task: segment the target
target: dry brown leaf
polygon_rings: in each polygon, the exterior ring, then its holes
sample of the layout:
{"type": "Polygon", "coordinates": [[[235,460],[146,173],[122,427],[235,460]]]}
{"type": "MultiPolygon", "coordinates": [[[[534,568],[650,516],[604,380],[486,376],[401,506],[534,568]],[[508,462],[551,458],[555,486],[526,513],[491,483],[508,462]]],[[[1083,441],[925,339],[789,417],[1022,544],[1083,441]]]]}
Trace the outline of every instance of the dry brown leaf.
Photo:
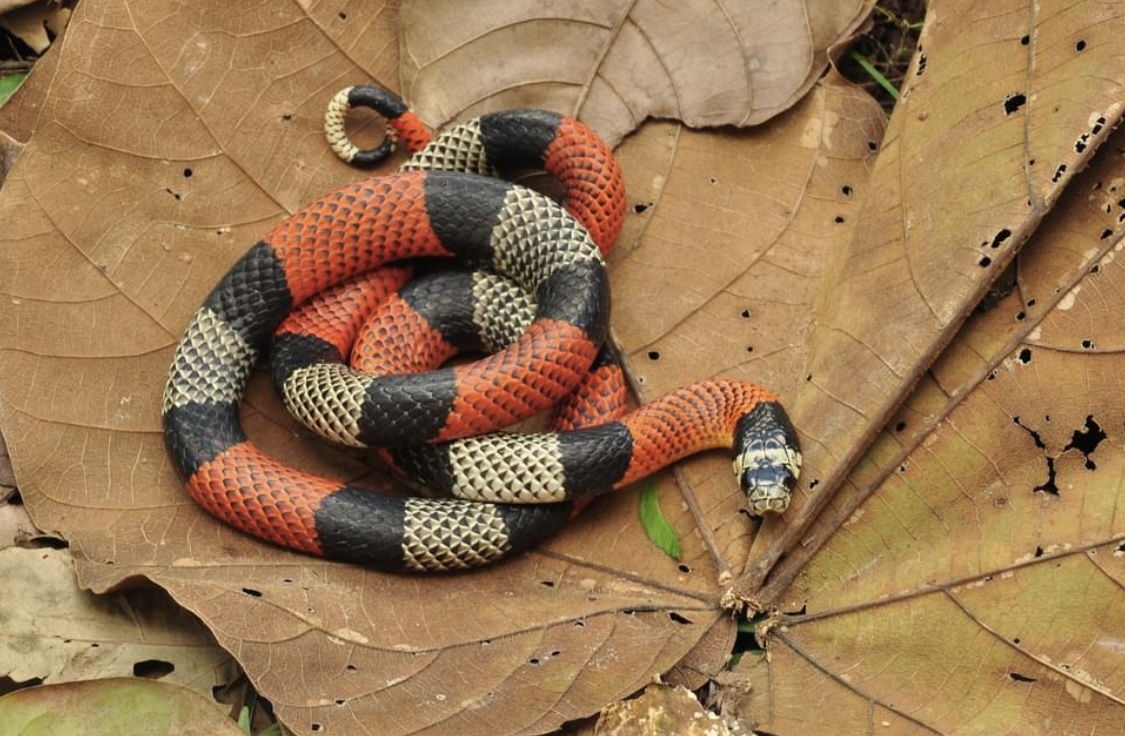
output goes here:
{"type": "Polygon", "coordinates": [[[97,597],[75,587],[71,555],[63,550],[14,548],[0,549],[0,579],[4,580],[5,595],[0,598],[0,619],[5,623],[0,633],[0,674],[17,682],[35,680],[55,684],[68,681],[132,676],[137,673],[158,673],[166,681],[187,686],[210,699],[212,688],[231,680],[238,674],[230,655],[217,647],[211,637],[195,618],[175,606],[159,591],[141,589],[97,597]]]}
{"type": "Polygon", "coordinates": [[[830,47],[850,36],[871,12],[871,3],[854,0],[743,1],[729,4],[715,0],[581,2],[577,0],[519,3],[496,0],[475,3],[469,10],[461,0],[417,0],[404,4],[401,90],[431,125],[517,105],[543,107],[582,117],[614,145],[648,118],[673,118],[693,127],[758,124],[789,108],[809,91],[827,67],[830,47]]]}
{"type": "Polygon", "coordinates": [[[755,694],[753,712],[765,731],[815,733],[882,731],[882,720],[898,723],[898,733],[985,733],[1058,734],[1117,733],[1125,722],[1120,642],[1124,641],[1125,522],[1120,513],[1125,465],[1125,357],[1119,315],[1125,307],[1121,253],[1125,246],[1125,128],[1110,136],[1091,168],[1074,180],[1052,213],[1017,257],[1015,282],[990,310],[974,315],[853,474],[829,520],[853,510],[781,599],[783,608],[805,614],[780,618],[769,637],[771,658],[758,667],[755,694]],[[836,714],[831,724],[819,723],[798,690],[820,692],[820,705],[836,714]]]}
{"type": "Polygon", "coordinates": [[[805,478],[816,491],[779,522],[768,523],[755,541],[753,570],[728,596],[728,602],[747,601],[754,607],[769,607],[824,540],[849,516],[846,510],[821,519],[813,540],[808,535],[815,519],[929,364],[936,358],[1073,177],[1120,119],[1125,98],[1125,58],[1116,53],[1115,39],[1125,23],[1097,3],[1033,5],[1017,0],[982,5],[965,0],[933,1],[903,98],[896,110],[879,155],[854,240],[834,258],[835,286],[820,293],[816,326],[808,337],[807,388],[788,401],[805,441],[805,478]],[[758,590],[767,573],[772,579],[758,590]]]}

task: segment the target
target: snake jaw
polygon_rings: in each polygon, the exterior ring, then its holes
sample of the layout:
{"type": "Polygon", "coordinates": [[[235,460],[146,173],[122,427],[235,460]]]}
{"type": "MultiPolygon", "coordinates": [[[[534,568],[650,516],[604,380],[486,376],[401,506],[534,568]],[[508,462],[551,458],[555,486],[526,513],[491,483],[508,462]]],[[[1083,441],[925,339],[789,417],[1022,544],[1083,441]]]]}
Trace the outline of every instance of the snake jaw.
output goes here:
{"type": "Polygon", "coordinates": [[[747,498],[747,509],[752,516],[759,516],[769,513],[784,513],[787,509],[801,468],[802,458],[795,431],[781,406],[774,402],[761,402],[741,418],[736,431],[736,453],[733,463],[734,472],[747,498]]]}

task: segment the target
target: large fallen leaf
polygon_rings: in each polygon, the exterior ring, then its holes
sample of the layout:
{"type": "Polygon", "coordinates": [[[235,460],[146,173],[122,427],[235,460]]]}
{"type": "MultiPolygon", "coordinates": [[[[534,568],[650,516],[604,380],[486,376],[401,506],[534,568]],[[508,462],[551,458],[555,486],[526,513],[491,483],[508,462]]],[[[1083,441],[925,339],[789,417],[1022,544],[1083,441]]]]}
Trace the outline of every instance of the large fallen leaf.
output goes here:
{"type": "Polygon", "coordinates": [[[764,730],[781,733],[882,732],[882,722],[895,724],[895,733],[1063,734],[1118,733],[1125,722],[1120,643],[1124,641],[1125,521],[1120,513],[1125,465],[1125,360],[1119,315],[1125,307],[1121,253],[1124,246],[1125,132],[1119,130],[1106,143],[1106,152],[1076,181],[1018,258],[1015,287],[989,311],[974,316],[873,447],[866,466],[852,476],[838,508],[855,509],[781,598],[783,608],[804,613],[771,621],[770,657],[757,667],[752,713],[764,730]],[[817,691],[818,709],[808,708],[808,691],[817,691]],[[821,722],[815,712],[833,712],[832,723],[821,722]],[[858,505],[872,487],[876,494],[858,505]]]}
{"type": "Polygon", "coordinates": [[[159,676],[169,682],[185,685],[210,698],[213,688],[233,680],[237,674],[229,656],[218,647],[196,619],[172,604],[160,590],[140,589],[98,597],[76,589],[70,555],[63,550],[10,548],[0,550],[0,579],[4,580],[5,597],[0,598],[0,619],[5,623],[0,634],[0,675],[19,683],[34,680],[50,683],[135,675],[159,676]]]}
{"type": "MultiPolygon", "coordinates": [[[[1124,99],[1116,40],[1125,22],[1094,3],[1060,9],[988,6],[988,24],[968,4],[935,2],[916,65],[915,81],[895,115],[872,185],[887,192],[883,211],[866,211],[856,232],[888,232],[865,261],[893,274],[896,264],[916,262],[910,242],[949,242],[946,262],[988,270],[1030,235],[1010,275],[1003,276],[965,326],[956,318],[932,334],[937,348],[952,340],[878,435],[815,524],[804,527],[757,595],[757,602],[789,613],[770,617],[760,631],[770,653],[753,667],[751,718],[763,731],[780,733],[1023,734],[1119,733],[1125,720],[1120,659],[1125,623],[1121,616],[1125,530],[1120,516],[1125,460],[1121,264],[1125,232],[1125,133],[1112,134],[1124,99]],[[1001,102],[1005,117],[1021,117],[1012,139],[984,168],[971,153],[977,139],[946,140],[939,157],[917,145],[943,142],[924,127],[970,79],[961,65],[984,66],[971,55],[986,35],[1030,68],[1005,76],[1008,54],[993,58],[989,77],[1022,84],[1006,97],[965,105],[964,130],[981,130],[977,117],[1001,102]],[[957,161],[976,162],[969,194],[977,206],[954,207],[947,187],[932,189],[928,201],[910,197],[910,183],[938,181],[958,173],[957,161]],[[961,228],[987,227],[986,212],[1027,212],[992,238],[967,237],[961,228]],[[1092,165],[1060,194],[1059,187],[1098,143],[1102,146],[1092,165]],[[980,182],[1001,161],[1020,176],[996,179],[980,182]],[[904,218],[889,232],[887,217],[904,218]]],[[[890,320],[867,336],[896,335],[902,326],[890,320]]],[[[932,298],[923,302],[936,315],[950,309],[932,298]]],[[[912,280],[902,290],[917,290],[925,281],[912,280]]],[[[918,300],[901,300],[905,315],[918,300]]],[[[952,286],[960,273],[945,269],[952,286]]],[[[857,376],[879,378],[874,368],[857,376]]]]}
{"type": "Polygon", "coordinates": [[[434,124],[493,110],[530,105],[568,112],[589,121],[613,146],[647,118],[672,118],[692,126],[751,125],[763,122],[794,105],[820,78],[828,62],[828,50],[854,32],[871,11],[871,4],[857,0],[800,0],[787,2],[688,0],[670,3],[653,0],[618,0],[594,3],[569,0],[530,3],[482,2],[468,12],[459,0],[430,0],[405,3],[403,13],[401,88],[423,117],[434,124]]]}
{"type": "Polygon", "coordinates": [[[946,346],[1070,181],[1121,118],[1125,96],[1125,58],[1118,54],[1115,39],[1125,24],[1099,3],[1031,3],[1015,0],[985,5],[962,0],[933,1],[908,82],[884,140],[853,240],[835,256],[836,284],[819,295],[816,325],[808,336],[809,361],[804,371],[807,387],[788,401],[805,441],[805,477],[812,494],[783,520],[769,523],[755,540],[751,572],[727,594],[727,603],[748,602],[755,607],[768,608],[815,551],[848,517],[850,510],[841,506],[813,523],[930,364],[946,346]]]}
{"type": "MultiPolygon", "coordinates": [[[[223,3],[209,7],[85,0],[77,12],[30,141],[0,195],[0,218],[11,224],[0,243],[0,319],[13,328],[0,338],[3,419],[25,501],[40,525],[71,540],[82,585],[102,592],[138,575],[156,581],[209,625],[294,732],[366,728],[373,733],[541,733],[621,699],[679,663],[684,676],[714,673],[729,653],[734,621],[717,606],[716,569],[668,475],[661,480],[661,503],[685,541],[682,561],[672,561],[650,545],[637,520],[635,498],[624,496],[598,504],[554,542],[509,564],[469,575],[425,579],[380,574],[291,554],[256,542],[206,517],[188,499],[166,460],[159,423],[160,395],[171,352],[188,317],[224,271],[270,225],[322,190],[357,175],[332,159],[319,134],[323,105],[345,83],[390,76],[390,57],[358,57],[362,49],[395,49],[377,27],[388,18],[318,5],[311,16],[292,6],[250,17],[223,3]],[[372,29],[360,44],[356,28],[372,29]]],[[[804,325],[834,243],[846,238],[857,211],[883,115],[866,97],[833,79],[821,85],[792,113],[753,133],[699,134],[668,123],[645,131],[624,152],[634,212],[614,266],[618,332],[645,393],[714,374],[757,378],[786,392],[799,381],[800,343],[778,325],[791,318],[804,325]],[[708,264],[675,298],[651,290],[683,270],[676,259],[708,264]]],[[[248,431],[271,452],[316,472],[362,481],[368,470],[354,459],[304,441],[263,381],[254,381],[245,414],[248,431]]],[[[727,460],[710,457],[681,472],[683,486],[697,485],[720,554],[739,571],[751,539],[727,460]]]]}

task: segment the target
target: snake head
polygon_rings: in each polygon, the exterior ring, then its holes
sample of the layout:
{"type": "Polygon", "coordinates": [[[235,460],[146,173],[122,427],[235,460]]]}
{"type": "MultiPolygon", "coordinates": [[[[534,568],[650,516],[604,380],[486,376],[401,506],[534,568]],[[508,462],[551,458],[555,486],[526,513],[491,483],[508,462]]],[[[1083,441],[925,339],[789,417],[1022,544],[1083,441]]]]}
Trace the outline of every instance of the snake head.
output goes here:
{"type": "Polygon", "coordinates": [[[799,475],[802,459],[796,434],[783,408],[777,402],[763,401],[754,406],[752,410],[741,417],[736,427],[735,442],[734,472],[747,498],[748,511],[755,517],[767,513],[783,513],[788,507],[794,486],[799,475]]]}

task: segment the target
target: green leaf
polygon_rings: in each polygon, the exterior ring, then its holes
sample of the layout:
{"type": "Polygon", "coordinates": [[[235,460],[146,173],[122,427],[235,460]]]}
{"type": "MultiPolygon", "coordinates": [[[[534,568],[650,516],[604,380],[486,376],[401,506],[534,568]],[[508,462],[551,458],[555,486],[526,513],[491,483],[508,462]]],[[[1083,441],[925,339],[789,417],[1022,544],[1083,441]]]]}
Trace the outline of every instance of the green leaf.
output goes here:
{"type": "Polygon", "coordinates": [[[898,89],[864,57],[854,50],[850,50],[849,56],[864,69],[867,74],[871,76],[873,80],[886,90],[894,100],[898,100],[900,96],[898,89]]]}
{"type": "Polygon", "coordinates": [[[666,520],[659,505],[658,488],[654,483],[649,483],[640,494],[639,507],[639,515],[642,526],[647,535],[654,545],[673,558],[679,560],[681,556],[681,544],[677,533],[666,520]]]}
{"type": "Polygon", "coordinates": [[[0,106],[2,106],[20,85],[27,75],[26,72],[0,76],[0,106]]]}

